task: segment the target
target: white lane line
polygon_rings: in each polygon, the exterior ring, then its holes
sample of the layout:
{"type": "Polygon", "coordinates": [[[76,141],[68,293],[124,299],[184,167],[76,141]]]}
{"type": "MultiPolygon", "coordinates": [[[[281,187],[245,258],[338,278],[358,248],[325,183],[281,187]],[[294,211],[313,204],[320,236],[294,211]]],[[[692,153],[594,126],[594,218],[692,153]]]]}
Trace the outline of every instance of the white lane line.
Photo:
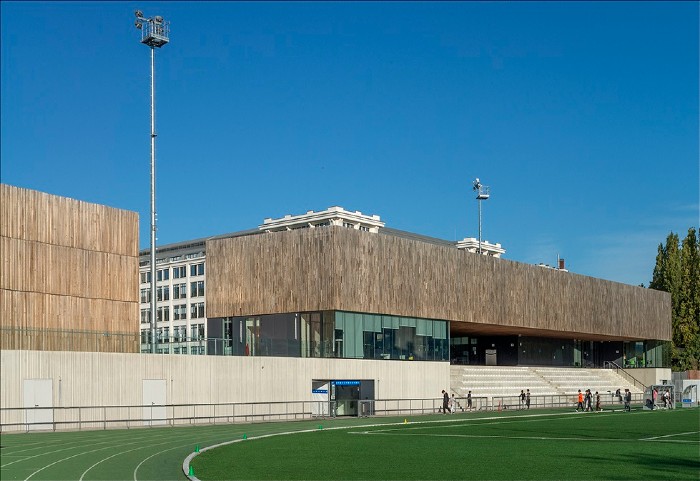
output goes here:
{"type": "MultiPolygon", "coordinates": [[[[692,434],[696,434],[700,433],[700,431],[691,431],[693,432],[678,433],[659,436],[644,438],[639,439],[639,441],[647,441],[660,440],[661,438],[665,438],[677,436],[682,436],[692,434]]],[[[689,441],[692,442],[696,442],[694,441],[689,441]]]]}
{"type": "Polygon", "coordinates": [[[532,436],[514,436],[492,435],[479,435],[445,434],[437,434],[415,433],[399,434],[392,432],[382,431],[378,432],[372,431],[363,431],[365,432],[351,433],[349,434],[357,434],[395,436],[411,436],[434,437],[476,438],[509,439],[540,440],[551,440],[560,441],[564,440],[577,441],[589,441],[628,442],[637,442],[634,440],[626,439],[604,438],[590,438],[568,437],[554,437],[532,436]]]}
{"type": "Polygon", "coordinates": [[[67,458],[63,458],[47,465],[35,471],[28,476],[24,481],[27,481],[35,475],[44,470],[54,465],[59,463],[82,455],[87,454],[98,451],[111,448],[112,445],[89,451],[82,452],[68,457],[67,458]]]}
{"type": "MultiPolygon", "coordinates": [[[[561,417],[566,416],[569,418],[573,417],[571,412],[565,413],[557,413],[535,414],[503,416],[494,416],[494,415],[478,418],[451,419],[424,421],[413,421],[409,423],[403,422],[380,423],[359,425],[339,426],[326,428],[323,430],[343,430],[367,428],[381,426],[400,426],[408,424],[415,425],[425,425],[441,423],[468,423],[481,420],[490,420],[540,418],[557,416],[561,417]]],[[[182,468],[186,477],[192,481],[198,481],[197,476],[189,476],[189,465],[194,458],[203,452],[220,447],[244,441],[243,439],[235,439],[202,448],[199,452],[190,453],[183,461],[182,468]]],[[[317,432],[317,429],[302,430],[274,433],[258,436],[247,437],[247,440],[261,439],[270,437],[300,433],[317,432]]],[[[490,423],[480,423],[476,425],[492,424],[490,423]]],[[[137,481],[135,477],[134,481],[137,481]]]]}
{"type": "MultiPolygon", "coordinates": [[[[24,481],[28,480],[36,474],[54,465],[67,460],[86,454],[88,454],[106,449],[110,449],[114,446],[111,441],[107,446],[100,448],[88,451],[84,451],[71,456],[60,459],[54,462],[44,466],[30,474],[24,481]]],[[[142,439],[138,439],[130,443],[126,443],[126,445],[141,443],[144,441],[142,439]]],[[[104,444],[108,442],[106,441],[99,443],[92,443],[92,445],[99,444],[104,444]]],[[[14,462],[6,464],[5,466],[15,463],[14,462]]],[[[76,447],[71,448],[65,448],[68,449],[76,449],[76,447]]],[[[59,452],[64,450],[58,450],[53,452],[59,452]]],[[[31,457],[37,457],[41,455],[36,455],[31,457]]],[[[171,437],[167,435],[161,437],[171,437]]]]}
{"type": "MultiPolygon", "coordinates": [[[[52,451],[44,452],[39,454],[23,457],[25,458],[20,459],[7,463],[0,466],[2,468],[9,466],[18,462],[39,457],[42,456],[56,453],[81,447],[82,446],[73,446],[75,447],[70,447],[56,450],[52,451]]],[[[105,444],[105,441],[100,443],[91,443],[92,446],[96,445],[105,444]]]]}
{"type": "MultiPolygon", "coordinates": [[[[113,443],[125,439],[133,439],[133,433],[129,433],[128,435],[112,437],[108,435],[97,437],[97,439],[86,436],[76,441],[62,442],[58,441],[49,443],[44,443],[38,446],[21,450],[14,451],[14,454],[21,453],[38,449],[47,449],[56,446],[62,446],[62,449],[51,451],[45,451],[38,454],[26,457],[25,459],[29,459],[37,457],[67,450],[80,448],[84,446],[92,446],[104,444],[108,442],[113,443]],[[104,442],[99,440],[105,438],[104,442]]],[[[154,434],[153,438],[148,437],[140,439],[147,441],[151,439],[159,439],[163,437],[162,433],[154,434]]],[[[10,463],[0,465],[0,467],[6,467],[21,460],[17,460],[10,463]]],[[[6,456],[4,452],[2,458],[6,456]]]]}
{"type": "MultiPolygon", "coordinates": [[[[102,459],[91,466],[84,471],[78,481],[83,481],[86,474],[92,469],[103,462],[120,455],[141,449],[143,449],[142,445],[132,449],[122,451],[102,459]]],[[[170,443],[170,441],[163,442],[154,444],[149,444],[149,446],[157,446],[170,443]]]]}

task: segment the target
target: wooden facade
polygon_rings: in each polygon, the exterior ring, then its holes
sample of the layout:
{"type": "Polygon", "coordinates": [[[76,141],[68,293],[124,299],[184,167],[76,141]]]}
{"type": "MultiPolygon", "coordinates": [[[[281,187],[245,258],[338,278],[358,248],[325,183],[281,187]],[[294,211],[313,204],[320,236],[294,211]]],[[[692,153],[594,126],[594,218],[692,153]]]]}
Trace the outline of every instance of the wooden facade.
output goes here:
{"type": "Polygon", "coordinates": [[[138,220],[137,213],[0,184],[0,338],[2,349],[84,350],[137,352],[139,331],[138,220]]]}
{"type": "Polygon", "coordinates": [[[339,310],[449,320],[453,334],[514,334],[588,340],[669,340],[671,336],[671,299],[667,293],[465,252],[455,248],[389,234],[375,234],[338,227],[323,227],[209,240],[207,242],[207,317],[218,317],[326,310],[339,310]]]}

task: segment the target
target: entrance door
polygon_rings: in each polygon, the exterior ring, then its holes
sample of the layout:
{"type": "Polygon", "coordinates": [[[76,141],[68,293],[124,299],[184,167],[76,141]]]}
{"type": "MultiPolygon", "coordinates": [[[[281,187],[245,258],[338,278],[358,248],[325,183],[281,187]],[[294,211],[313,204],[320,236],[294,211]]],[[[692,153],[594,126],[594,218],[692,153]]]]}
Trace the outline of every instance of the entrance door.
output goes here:
{"type": "Polygon", "coordinates": [[[335,398],[338,416],[358,416],[358,401],[360,398],[360,381],[335,381],[335,398]]]}
{"type": "Polygon", "coordinates": [[[166,380],[162,379],[143,379],[143,420],[145,426],[162,425],[166,424],[166,380]]]}
{"type": "Polygon", "coordinates": [[[24,408],[32,408],[25,410],[25,420],[28,430],[45,430],[53,428],[53,418],[52,379],[25,379],[23,383],[24,399],[24,408]]]}
{"type": "Polygon", "coordinates": [[[485,365],[490,366],[496,366],[497,364],[497,350],[495,349],[486,349],[485,352],[485,365]]]}

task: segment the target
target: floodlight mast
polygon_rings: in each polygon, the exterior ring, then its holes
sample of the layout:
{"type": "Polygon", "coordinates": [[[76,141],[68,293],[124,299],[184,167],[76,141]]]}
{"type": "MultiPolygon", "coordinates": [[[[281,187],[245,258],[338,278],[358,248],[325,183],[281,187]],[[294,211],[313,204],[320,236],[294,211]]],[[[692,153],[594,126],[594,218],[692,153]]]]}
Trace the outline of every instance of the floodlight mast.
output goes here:
{"type": "Polygon", "coordinates": [[[140,10],[135,10],[135,27],[143,32],[141,42],[151,48],[151,167],[151,204],[150,208],[151,220],[150,244],[151,304],[150,312],[151,316],[151,352],[157,354],[157,299],[156,292],[157,273],[156,266],[156,241],[155,172],[156,159],[155,154],[155,143],[156,139],[155,124],[155,47],[160,48],[169,42],[169,22],[165,22],[162,16],[146,18],[140,10]]]}
{"type": "Polygon", "coordinates": [[[481,201],[489,199],[489,187],[482,185],[478,177],[473,182],[473,191],[477,192],[476,200],[478,200],[479,212],[479,226],[478,253],[482,255],[482,210],[481,201]]]}

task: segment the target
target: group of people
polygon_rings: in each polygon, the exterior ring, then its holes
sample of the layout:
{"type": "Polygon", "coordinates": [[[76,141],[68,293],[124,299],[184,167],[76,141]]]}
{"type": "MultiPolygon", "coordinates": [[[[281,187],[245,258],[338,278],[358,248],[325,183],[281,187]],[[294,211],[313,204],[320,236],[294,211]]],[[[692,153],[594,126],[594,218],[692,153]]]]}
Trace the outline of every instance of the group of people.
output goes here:
{"type": "MultiPolygon", "coordinates": [[[[593,395],[590,389],[586,389],[585,394],[579,389],[578,392],[578,401],[576,411],[579,412],[579,410],[589,412],[594,411],[592,403],[593,403],[593,395]]],[[[601,403],[601,399],[600,395],[597,390],[595,393],[595,412],[598,412],[602,410],[601,403]]]]}
{"type": "Polygon", "coordinates": [[[530,392],[528,388],[525,393],[522,389],[519,397],[520,405],[520,409],[529,409],[531,400],[530,397],[530,392]]]}
{"type": "MultiPolygon", "coordinates": [[[[448,413],[454,414],[459,407],[459,404],[453,393],[451,398],[446,390],[442,390],[443,400],[443,405],[441,411],[444,415],[448,413]]],[[[465,409],[472,410],[472,400],[471,391],[468,391],[467,398],[467,408],[465,409]]]]}
{"type": "Polygon", "coordinates": [[[619,388],[615,391],[615,395],[618,399],[618,402],[622,403],[624,400],[624,410],[629,412],[631,409],[630,404],[631,406],[632,395],[630,390],[626,388],[625,389],[624,398],[621,393],[619,388]]]}
{"type": "MultiPolygon", "coordinates": [[[[666,389],[661,395],[661,400],[663,403],[663,407],[667,409],[667,408],[671,407],[671,397],[670,390],[666,389]]],[[[659,395],[658,388],[654,387],[652,394],[652,402],[651,409],[655,409],[659,406],[658,399],[659,395]]]]}

